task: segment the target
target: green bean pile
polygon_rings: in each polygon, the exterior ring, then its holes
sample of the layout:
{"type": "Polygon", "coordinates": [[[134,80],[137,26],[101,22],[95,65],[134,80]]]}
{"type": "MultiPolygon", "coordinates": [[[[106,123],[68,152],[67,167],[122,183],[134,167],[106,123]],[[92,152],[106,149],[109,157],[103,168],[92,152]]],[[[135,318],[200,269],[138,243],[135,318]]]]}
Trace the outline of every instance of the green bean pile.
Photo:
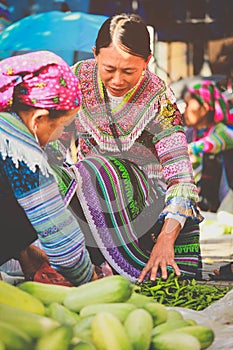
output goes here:
{"type": "Polygon", "coordinates": [[[136,283],[134,288],[136,292],[148,296],[152,297],[158,302],[166,306],[170,306],[172,307],[176,306],[188,308],[194,310],[199,311],[204,309],[214,302],[222,298],[232,287],[226,286],[228,287],[219,286],[198,284],[198,283],[195,279],[189,280],[185,279],[181,279],[172,272],[168,277],[166,281],[161,278],[157,278],[155,282],[149,281],[144,281],[143,283],[139,284],[136,283]]]}

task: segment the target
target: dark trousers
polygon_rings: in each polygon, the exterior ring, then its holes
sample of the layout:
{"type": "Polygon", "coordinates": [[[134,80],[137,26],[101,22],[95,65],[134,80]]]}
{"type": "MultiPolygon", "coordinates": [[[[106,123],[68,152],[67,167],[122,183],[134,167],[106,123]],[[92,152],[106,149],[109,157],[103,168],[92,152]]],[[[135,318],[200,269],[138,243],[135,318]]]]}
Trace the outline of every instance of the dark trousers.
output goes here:
{"type": "Polygon", "coordinates": [[[10,259],[15,257],[20,252],[26,248],[37,239],[37,233],[34,229],[21,206],[18,203],[16,199],[12,196],[0,196],[0,220],[1,226],[0,230],[1,234],[0,253],[0,265],[1,265],[10,259]]]}

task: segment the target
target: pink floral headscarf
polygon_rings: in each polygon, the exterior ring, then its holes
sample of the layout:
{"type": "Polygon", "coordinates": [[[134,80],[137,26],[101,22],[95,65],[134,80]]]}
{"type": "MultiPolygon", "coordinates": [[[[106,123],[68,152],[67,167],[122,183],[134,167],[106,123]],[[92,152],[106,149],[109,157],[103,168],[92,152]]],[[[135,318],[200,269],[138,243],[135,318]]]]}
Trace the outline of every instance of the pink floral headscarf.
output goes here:
{"type": "Polygon", "coordinates": [[[21,102],[34,107],[61,110],[71,110],[77,108],[81,103],[81,93],[78,78],[72,72],[68,64],[62,58],[51,52],[47,51],[37,51],[21,55],[13,56],[5,59],[0,62],[0,111],[10,111],[13,101],[14,88],[18,86],[17,95],[17,99],[21,102]]]}
{"type": "Polygon", "coordinates": [[[188,88],[188,91],[195,96],[195,97],[202,105],[205,101],[209,105],[210,109],[214,112],[214,123],[222,122],[228,124],[233,124],[233,114],[230,113],[228,100],[226,98],[213,81],[204,80],[200,83],[199,83],[192,87],[188,88]]]}

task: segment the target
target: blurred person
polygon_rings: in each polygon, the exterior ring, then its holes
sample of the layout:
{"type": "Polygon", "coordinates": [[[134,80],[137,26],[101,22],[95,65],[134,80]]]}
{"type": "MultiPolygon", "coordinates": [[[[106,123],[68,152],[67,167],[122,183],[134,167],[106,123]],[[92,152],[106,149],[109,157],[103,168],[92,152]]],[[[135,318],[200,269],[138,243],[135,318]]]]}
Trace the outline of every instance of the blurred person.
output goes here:
{"type": "Polygon", "coordinates": [[[233,185],[233,115],[230,110],[228,101],[222,92],[214,82],[206,80],[187,89],[184,95],[184,100],[186,103],[184,114],[185,125],[187,126],[187,137],[189,144],[189,152],[193,168],[195,181],[198,187],[200,200],[199,205],[203,211],[207,211],[216,212],[224,199],[232,191],[233,185]]]}
{"type": "Polygon", "coordinates": [[[70,8],[69,7],[69,6],[65,0],[64,2],[62,2],[60,11],[61,10],[63,12],[71,12],[70,8]]]}
{"type": "Polygon", "coordinates": [[[215,269],[213,272],[215,273],[213,274],[209,274],[209,276],[212,280],[223,281],[223,280],[228,281],[233,281],[233,261],[231,262],[230,262],[220,266],[219,269],[215,269]]]}
{"type": "MultiPolygon", "coordinates": [[[[185,123],[188,127],[187,134],[189,145],[189,150],[194,170],[194,176],[200,191],[199,195],[201,201],[199,205],[203,210],[217,212],[217,219],[220,212],[222,216],[222,211],[232,214],[233,165],[233,116],[230,107],[229,101],[225,98],[223,93],[214,82],[206,80],[189,88],[184,95],[184,99],[186,103],[186,108],[184,114],[185,123]]],[[[208,274],[212,280],[233,280],[233,263],[229,262],[214,270],[214,274],[208,274]]]]}
{"type": "Polygon", "coordinates": [[[1,0],[0,3],[0,35],[4,29],[8,27],[11,23],[9,7],[8,8],[7,1],[5,0],[1,0]]]}
{"type": "Polygon", "coordinates": [[[22,0],[18,1],[12,0],[8,0],[6,1],[7,3],[9,8],[10,14],[10,18],[12,22],[15,22],[31,14],[31,6],[33,5],[33,1],[31,0],[22,0]]]}

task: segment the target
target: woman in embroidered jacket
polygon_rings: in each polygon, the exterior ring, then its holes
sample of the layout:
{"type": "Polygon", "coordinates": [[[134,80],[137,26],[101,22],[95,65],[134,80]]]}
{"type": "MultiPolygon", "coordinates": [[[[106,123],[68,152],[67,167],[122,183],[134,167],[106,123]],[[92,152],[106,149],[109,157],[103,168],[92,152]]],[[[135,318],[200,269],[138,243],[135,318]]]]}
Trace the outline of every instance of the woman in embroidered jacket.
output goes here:
{"type": "MultiPolygon", "coordinates": [[[[188,148],[181,115],[177,107],[173,92],[159,77],[148,69],[148,64],[151,58],[150,39],[146,25],[139,16],[122,14],[107,19],[100,29],[93,49],[94,59],[77,62],[72,68],[79,79],[83,96],[81,108],[75,121],[77,153],[71,168],[77,178],[79,184],[77,192],[84,214],[79,223],[85,227],[85,219],[91,230],[86,238],[91,256],[97,265],[106,260],[115,271],[128,277],[133,281],[141,281],[148,276],[153,281],[159,273],[166,280],[169,269],[188,278],[199,278],[201,263],[199,236],[199,224],[202,218],[197,208],[198,196],[192,173],[192,167],[188,154],[188,148]],[[137,166],[130,165],[129,160],[134,162],[137,166]]],[[[74,148],[70,148],[74,156],[74,148]]]]}
{"type": "MultiPolygon", "coordinates": [[[[74,215],[68,210],[60,193],[53,171],[48,162],[44,149],[47,143],[58,138],[63,131],[73,120],[80,106],[81,100],[81,94],[77,77],[72,73],[69,66],[59,57],[51,52],[44,50],[8,58],[0,62],[0,191],[1,201],[5,197],[8,204],[9,198],[16,199],[26,215],[33,227],[31,241],[28,232],[5,232],[12,235],[11,240],[6,241],[12,245],[12,252],[18,252],[14,242],[20,242],[18,249],[26,248],[23,244],[31,243],[35,238],[34,230],[37,233],[42,249],[46,253],[52,267],[65,278],[63,282],[67,281],[68,285],[78,285],[90,281],[93,274],[93,267],[88,252],[85,247],[85,243],[83,234],[74,215]]],[[[42,262],[46,255],[35,253],[33,261],[34,269],[38,268],[35,256],[42,262]]],[[[12,212],[12,220],[19,220],[18,216],[14,218],[14,212],[12,212]]],[[[76,186],[74,181],[70,191],[76,186]]],[[[25,231],[29,229],[25,223],[25,231]]],[[[5,260],[8,255],[4,252],[5,260]]],[[[5,246],[1,244],[1,249],[5,246]]]]}

